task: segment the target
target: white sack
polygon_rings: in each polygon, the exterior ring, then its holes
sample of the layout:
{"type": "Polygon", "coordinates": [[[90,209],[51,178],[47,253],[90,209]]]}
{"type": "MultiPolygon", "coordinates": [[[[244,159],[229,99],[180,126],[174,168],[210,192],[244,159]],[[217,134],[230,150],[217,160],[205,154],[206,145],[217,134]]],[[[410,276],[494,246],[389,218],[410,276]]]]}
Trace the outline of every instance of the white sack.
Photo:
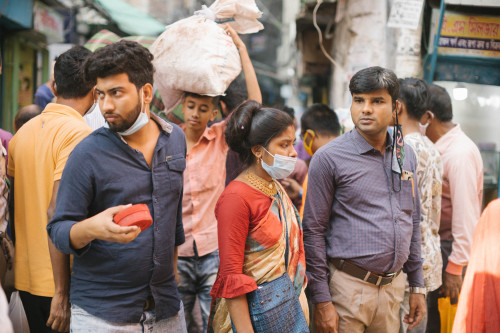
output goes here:
{"type": "Polygon", "coordinates": [[[194,13],[202,16],[203,15],[219,23],[229,23],[234,30],[240,34],[254,33],[260,31],[265,27],[256,19],[261,18],[262,14],[253,0],[216,0],[209,8],[203,5],[203,9],[194,13]]]}
{"type": "Polygon", "coordinates": [[[160,93],[167,110],[172,110],[181,102],[184,91],[210,96],[222,96],[229,85],[241,72],[241,61],[239,53],[230,36],[226,34],[221,26],[215,22],[228,22],[238,33],[255,32],[262,29],[262,24],[255,19],[261,15],[254,0],[218,0],[209,8],[205,7],[196,15],[179,21],[166,27],[165,31],[156,39],[151,48],[151,52],[154,56],[155,76],[154,74],[155,85],[160,93]]]}

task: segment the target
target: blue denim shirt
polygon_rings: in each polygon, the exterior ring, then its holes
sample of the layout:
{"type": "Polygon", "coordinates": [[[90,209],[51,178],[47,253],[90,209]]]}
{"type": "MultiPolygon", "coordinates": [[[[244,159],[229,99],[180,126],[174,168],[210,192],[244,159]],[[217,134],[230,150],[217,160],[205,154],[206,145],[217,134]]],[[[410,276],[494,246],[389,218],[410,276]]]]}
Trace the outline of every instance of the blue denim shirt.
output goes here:
{"type": "Polygon", "coordinates": [[[56,247],[63,253],[75,255],[70,290],[70,302],[79,306],[91,314],[108,321],[120,323],[139,323],[146,299],[151,293],[155,301],[156,320],[167,319],[180,311],[180,300],[174,274],[173,258],[175,247],[184,242],[182,219],[182,198],[183,172],[185,168],[186,146],[184,133],[178,126],[167,123],[152,114],[153,119],[163,127],[155,148],[151,169],[147,164],[142,153],[126,144],[120,136],[106,128],[98,129],[78,144],[68,158],[59,187],[55,215],[47,227],[49,235],[56,247]],[[69,235],[71,227],[76,223],[93,216],[110,207],[131,203],[143,203],[148,206],[154,221],[152,226],[141,232],[135,240],[126,244],[98,240],[94,240],[81,250],[76,251],[71,247],[69,235]]]}

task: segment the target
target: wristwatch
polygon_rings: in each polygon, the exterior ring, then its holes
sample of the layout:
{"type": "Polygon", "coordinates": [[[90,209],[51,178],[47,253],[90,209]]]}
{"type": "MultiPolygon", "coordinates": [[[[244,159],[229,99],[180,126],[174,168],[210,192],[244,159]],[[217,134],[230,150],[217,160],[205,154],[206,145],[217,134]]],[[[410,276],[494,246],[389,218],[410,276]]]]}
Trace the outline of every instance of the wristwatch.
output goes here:
{"type": "Polygon", "coordinates": [[[425,298],[427,291],[425,287],[410,287],[410,293],[413,294],[423,294],[425,298]]]}

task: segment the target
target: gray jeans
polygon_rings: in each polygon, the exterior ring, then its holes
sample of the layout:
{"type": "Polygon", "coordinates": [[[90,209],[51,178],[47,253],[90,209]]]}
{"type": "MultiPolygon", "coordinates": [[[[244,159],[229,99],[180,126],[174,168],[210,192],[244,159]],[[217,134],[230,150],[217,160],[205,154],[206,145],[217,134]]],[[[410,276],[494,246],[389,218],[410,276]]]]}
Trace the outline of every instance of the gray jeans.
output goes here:
{"type": "Polygon", "coordinates": [[[146,332],[150,333],[171,332],[176,332],[187,333],[186,325],[184,317],[184,311],[182,302],[178,314],[164,320],[156,321],[154,309],[151,311],[144,311],[139,323],[125,324],[111,322],[92,315],[76,305],[72,304],[71,308],[70,329],[70,333],[93,333],[97,332],[102,333],[141,333],[146,332]]]}

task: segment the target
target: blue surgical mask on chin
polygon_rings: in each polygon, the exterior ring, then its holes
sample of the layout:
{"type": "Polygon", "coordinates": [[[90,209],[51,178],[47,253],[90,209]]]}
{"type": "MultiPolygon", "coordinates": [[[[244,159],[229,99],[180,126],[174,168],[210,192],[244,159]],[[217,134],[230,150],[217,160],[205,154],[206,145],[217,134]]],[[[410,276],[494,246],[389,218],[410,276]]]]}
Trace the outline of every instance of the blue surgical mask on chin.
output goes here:
{"type": "Polygon", "coordinates": [[[277,154],[273,155],[271,154],[264,148],[265,151],[274,158],[273,166],[270,166],[261,159],[261,164],[264,169],[268,174],[270,176],[274,179],[283,179],[289,176],[294,170],[297,158],[289,157],[277,154]]]}
{"type": "Polygon", "coordinates": [[[141,91],[141,110],[136,120],[132,125],[131,127],[126,130],[122,132],[117,132],[119,135],[124,136],[132,135],[143,127],[149,122],[149,118],[145,111],[144,113],[143,111],[144,105],[144,96],[142,88],[141,91]]]}

